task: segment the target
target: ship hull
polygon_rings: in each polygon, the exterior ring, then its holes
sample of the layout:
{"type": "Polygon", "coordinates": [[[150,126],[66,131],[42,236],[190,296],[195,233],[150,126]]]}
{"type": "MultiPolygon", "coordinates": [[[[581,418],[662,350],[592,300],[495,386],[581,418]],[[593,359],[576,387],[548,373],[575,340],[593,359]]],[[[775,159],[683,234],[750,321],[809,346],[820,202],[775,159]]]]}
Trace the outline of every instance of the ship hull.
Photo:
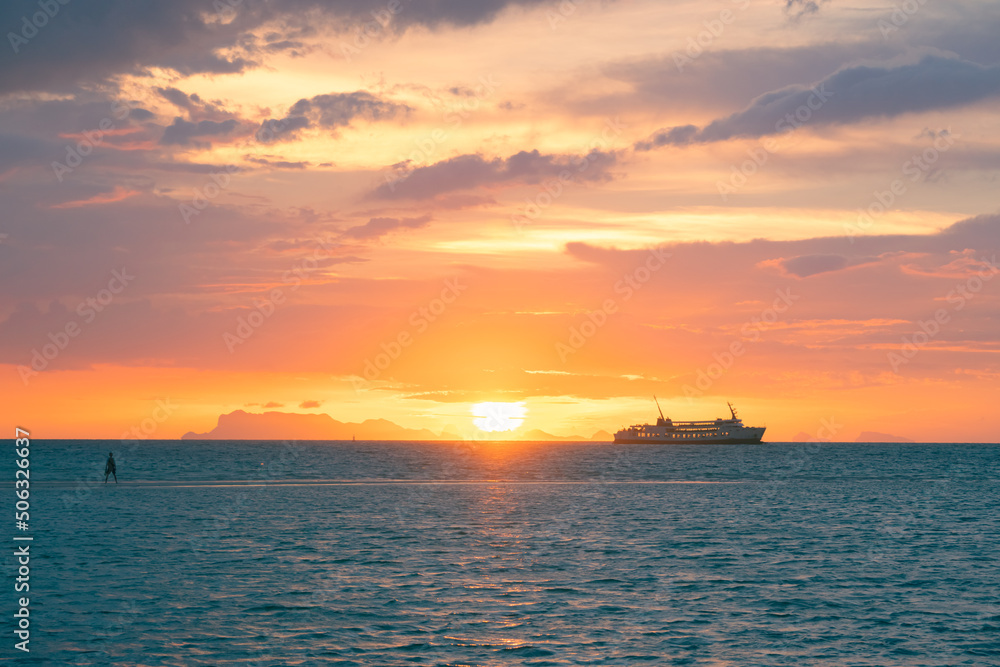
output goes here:
{"type": "Polygon", "coordinates": [[[703,434],[688,434],[677,432],[658,434],[647,433],[644,437],[626,432],[619,432],[615,434],[614,443],[619,444],[683,445],[698,444],[761,444],[765,428],[744,427],[741,433],[731,433],[727,435],[703,434]]]}
{"type": "Polygon", "coordinates": [[[762,444],[762,437],[729,438],[725,437],[717,438],[710,437],[706,438],[681,439],[671,438],[638,438],[626,436],[615,436],[614,443],[619,444],[676,445],[725,444],[730,445],[757,444],[762,444]]]}

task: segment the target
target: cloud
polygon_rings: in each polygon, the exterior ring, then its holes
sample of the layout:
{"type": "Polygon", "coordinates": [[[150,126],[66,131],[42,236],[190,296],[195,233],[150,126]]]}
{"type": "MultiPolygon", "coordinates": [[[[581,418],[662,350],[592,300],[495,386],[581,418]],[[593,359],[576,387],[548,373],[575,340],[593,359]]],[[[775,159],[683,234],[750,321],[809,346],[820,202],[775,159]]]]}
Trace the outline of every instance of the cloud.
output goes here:
{"type": "Polygon", "coordinates": [[[244,160],[254,163],[273,168],[284,169],[292,169],[299,170],[310,166],[310,163],[306,161],[294,161],[276,160],[250,155],[245,155],[244,160]]]}
{"type": "Polygon", "coordinates": [[[78,207],[118,202],[139,194],[141,192],[134,190],[130,190],[121,186],[115,186],[111,192],[98,194],[86,199],[70,201],[53,205],[49,208],[57,209],[80,208],[78,207]]]}
{"type": "MultiPolygon", "coordinates": [[[[92,152],[98,154],[87,159],[95,164],[107,160],[109,152],[117,148],[148,147],[153,144],[162,132],[162,127],[147,123],[153,116],[139,101],[116,95],[110,91],[82,91],[72,95],[62,96],[57,99],[40,99],[34,96],[8,96],[0,107],[0,124],[9,134],[0,133],[0,169],[8,162],[15,162],[28,157],[32,146],[40,149],[36,159],[43,164],[49,164],[52,159],[65,160],[67,147],[99,132],[101,136],[92,152]]],[[[114,152],[146,154],[144,150],[122,150],[114,152]]]]}
{"type": "Polygon", "coordinates": [[[818,274],[838,271],[851,267],[876,262],[882,258],[865,256],[859,257],[825,253],[818,253],[766,260],[759,263],[757,267],[775,267],[783,274],[803,278],[818,274]]]}
{"type": "Polygon", "coordinates": [[[676,126],[669,129],[659,131],[647,140],[640,141],[635,144],[635,149],[639,151],[648,151],[666,145],[685,145],[691,143],[696,139],[700,129],[694,125],[685,125],[683,126],[676,126]]]}
{"type": "Polygon", "coordinates": [[[413,109],[407,105],[383,100],[365,91],[357,91],[349,93],[335,93],[319,95],[309,99],[301,99],[291,106],[285,118],[280,120],[268,119],[262,123],[257,133],[257,139],[265,143],[291,138],[300,130],[313,127],[320,127],[333,130],[350,125],[354,119],[359,118],[373,122],[394,118],[413,109]]]}
{"type": "Polygon", "coordinates": [[[789,273],[801,277],[805,277],[821,273],[840,270],[848,266],[850,261],[846,256],[833,254],[811,254],[781,260],[781,266],[789,273]]]}
{"type": "Polygon", "coordinates": [[[148,67],[165,67],[184,74],[238,72],[253,64],[240,56],[227,57],[220,55],[221,50],[236,44],[242,32],[250,26],[244,21],[222,24],[206,4],[197,0],[177,0],[168,4],[132,2],[128,0],[94,0],[84,3],[58,3],[56,13],[38,30],[24,29],[23,16],[31,13],[25,3],[0,2],[0,25],[11,28],[19,38],[30,37],[0,51],[0,92],[70,88],[81,83],[102,81],[116,74],[138,72],[148,67]]]}
{"type": "MultiPolygon", "coordinates": [[[[395,14],[389,27],[398,26],[400,30],[415,25],[421,25],[433,28],[444,26],[470,26],[491,21],[505,9],[512,6],[535,7],[551,7],[551,0],[431,0],[401,0],[401,10],[395,14]]],[[[300,0],[295,8],[300,10],[305,7],[313,8],[329,16],[348,19],[352,24],[371,22],[374,14],[384,13],[389,3],[385,0],[339,0],[331,3],[320,0],[300,0]]],[[[288,9],[289,14],[294,10],[288,9]]]]}
{"type": "Polygon", "coordinates": [[[343,233],[344,237],[362,240],[369,240],[379,238],[393,231],[404,229],[414,229],[426,226],[432,219],[430,215],[419,216],[421,217],[407,218],[373,217],[365,224],[350,228],[343,233]]]}
{"type": "MultiPolygon", "coordinates": [[[[968,219],[936,234],[858,236],[853,245],[843,236],[780,241],[682,242],[665,247],[670,256],[645,280],[635,270],[648,264],[650,252],[571,243],[566,253],[580,261],[535,262],[532,266],[468,269],[477,287],[461,297],[468,317],[442,318],[424,354],[402,357],[392,369],[413,391],[440,388],[443,376],[461,390],[464,368],[499,368],[497,360],[519,359],[508,347],[520,349],[523,369],[554,368],[583,373],[587,366],[560,365],[551,346],[609,297],[628,305],[580,352],[619,361],[622,374],[672,374],[669,363],[649,360],[648,349],[682,349],[710,360],[716,344],[728,345],[743,324],[788,287],[801,298],[782,322],[900,320],[916,323],[947,303],[943,298],[1000,249],[1000,215],[968,219]],[[879,258],[862,266],[832,271],[801,280],[762,266],[763,261],[836,254],[849,259],[879,258]],[[451,359],[443,371],[439,359],[451,359]]],[[[9,316],[0,317],[0,362],[22,364],[70,320],[81,321],[75,307],[107,285],[111,269],[124,267],[137,278],[53,362],[52,368],[84,367],[94,364],[140,365],[158,363],[247,371],[260,369],[355,374],[378,348],[378,330],[391,334],[440,285],[440,278],[389,280],[343,276],[321,285],[301,284],[295,303],[285,304],[236,355],[225,354],[221,336],[253,311],[254,294],[266,295],[302,253],[259,252],[262,245],[289,233],[289,221],[262,216],[269,224],[246,237],[255,221],[244,217],[182,230],[155,216],[133,199],[125,222],[101,230],[110,216],[96,207],[11,216],[10,238],[0,245],[0,296],[9,306],[9,316]],[[96,251],[110,246],[109,238],[130,252],[96,251]],[[55,299],[64,303],[41,310],[38,305],[55,299]],[[316,349],[337,349],[337,354],[316,356],[316,349]],[[242,292],[237,306],[231,295],[242,292]]],[[[996,280],[990,281],[938,339],[972,347],[980,340],[996,342],[996,280]]],[[[895,329],[836,333],[838,346],[897,343],[910,324],[895,329]]],[[[518,389],[534,392],[562,376],[525,373],[532,383],[518,389]]],[[[766,337],[777,345],[784,329],[773,328],[766,337]]],[[[816,326],[816,335],[830,341],[835,333],[816,326]]],[[[797,269],[817,268],[819,261],[801,260],[797,269]]]]}
{"type": "Polygon", "coordinates": [[[290,55],[295,56],[302,56],[306,45],[302,42],[295,40],[281,40],[266,44],[263,48],[265,51],[273,53],[284,51],[289,51],[290,55]]]}
{"type": "Polygon", "coordinates": [[[232,134],[239,126],[238,120],[232,119],[220,121],[203,120],[195,123],[186,121],[179,117],[175,117],[173,123],[165,129],[160,143],[166,145],[187,145],[195,143],[194,139],[200,137],[222,137],[232,134]]]}
{"type": "Polygon", "coordinates": [[[371,193],[371,197],[377,199],[426,199],[448,192],[509,183],[536,184],[555,177],[563,180],[602,181],[610,178],[609,171],[618,161],[618,153],[595,150],[586,155],[542,154],[537,150],[522,151],[507,158],[487,159],[478,154],[466,154],[427,166],[414,168],[399,179],[382,184],[371,193]]]}
{"type": "Polygon", "coordinates": [[[321,401],[311,400],[307,400],[299,404],[299,409],[310,409],[319,408],[322,403],[321,401]]]}
{"type": "MultiPolygon", "coordinates": [[[[975,266],[983,257],[990,258],[1000,249],[1000,215],[984,215],[960,221],[934,234],[884,235],[855,236],[852,241],[847,235],[784,241],[756,240],[739,243],[682,242],[661,247],[671,254],[657,275],[669,275],[668,282],[689,285],[704,280],[708,286],[731,282],[744,284],[733,290],[746,289],[757,281],[769,282],[776,278],[804,278],[820,274],[842,273],[849,284],[857,285],[861,275],[879,275],[888,282],[883,288],[891,292],[893,282],[907,275],[958,276],[957,264],[975,266]],[[974,259],[965,258],[971,252],[974,259]]],[[[605,266],[613,274],[629,273],[649,258],[649,250],[622,250],[573,241],[565,246],[567,254],[585,263],[605,266]]],[[[906,284],[903,288],[926,300],[926,287],[906,284]]],[[[832,299],[844,283],[828,285],[832,299]]]]}
{"type": "Polygon", "coordinates": [[[193,121],[206,120],[223,121],[238,117],[235,114],[225,109],[219,101],[212,103],[203,99],[196,93],[188,94],[176,88],[170,87],[155,87],[154,91],[173,105],[188,112],[188,119],[193,121]]]}
{"type": "Polygon", "coordinates": [[[196,93],[190,96],[177,88],[169,87],[166,88],[158,87],[154,89],[165,99],[179,108],[190,111],[196,108],[201,102],[200,98],[196,93]]]}
{"type": "Polygon", "coordinates": [[[917,63],[892,67],[857,66],[841,69],[810,87],[795,85],[774,90],[758,97],[744,110],[716,120],[701,128],[691,125],[662,129],[635,145],[636,150],[649,150],[663,146],[722,141],[735,138],[768,136],[792,130],[803,124],[815,125],[848,124],[871,118],[890,118],[900,115],[968,105],[1000,94],[1000,66],[987,67],[958,59],[928,56],[917,63]]]}
{"type": "Polygon", "coordinates": [[[42,141],[34,138],[12,134],[0,133],[0,173],[11,167],[26,163],[34,163],[51,149],[49,145],[42,141]]]}
{"type": "Polygon", "coordinates": [[[800,20],[804,16],[817,13],[821,5],[829,0],[786,0],[784,10],[787,15],[794,21],[800,20]]]}
{"type": "MultiPolygon", "coordinates": [[[[106,80],[123,73],[142,73],[152,68],[165,68],[187,76],[199,73],[237,73],[258,65],[254,55],[290,49],[298,53],[296,35],[315,34],[317,24],[351,30],[373,20],[373,13],[386,12],[387,0],[300,0],[284,3],[255,0],[210,3],[205,0],[174,0],[168,3],[138,2],[131,0],[90,0],[86,2],[58,3],[57,12],[39,29],[24,30],[28,38],[21,37],[23,17],[38,8],[37,3],[0,2],[0,26],[18,38],[0,50],[0,92],[64,89],[106,80]],[[262,46],[253,34],[265,26],[281,25],[285,34],[270,34],[262,46]]],[[[389,29],[396,33],[410,26],[464,26],[488,22],[508,6],[547,6],[552,0],[475,0],[423,2],[402,1],[402,10],[393,17],[389,29]]]]}

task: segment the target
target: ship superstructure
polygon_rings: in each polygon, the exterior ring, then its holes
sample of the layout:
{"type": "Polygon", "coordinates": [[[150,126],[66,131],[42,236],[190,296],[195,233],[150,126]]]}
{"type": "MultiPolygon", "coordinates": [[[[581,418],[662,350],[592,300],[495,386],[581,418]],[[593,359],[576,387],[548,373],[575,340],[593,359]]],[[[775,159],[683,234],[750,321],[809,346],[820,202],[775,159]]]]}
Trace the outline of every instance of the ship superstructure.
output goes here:
{"type": "Polygon", "coordinates": [[[737,414],[731,403],[727,403],[731,413],[731,418],[702,421],[675,421],[665,417],[658,403],[654,397],[660,415],[655,424],[637,424],[622,429],[615,433],[614,443],[677,444],[755,444],[761,442],[766,427],[746,427],[737,414]]]}

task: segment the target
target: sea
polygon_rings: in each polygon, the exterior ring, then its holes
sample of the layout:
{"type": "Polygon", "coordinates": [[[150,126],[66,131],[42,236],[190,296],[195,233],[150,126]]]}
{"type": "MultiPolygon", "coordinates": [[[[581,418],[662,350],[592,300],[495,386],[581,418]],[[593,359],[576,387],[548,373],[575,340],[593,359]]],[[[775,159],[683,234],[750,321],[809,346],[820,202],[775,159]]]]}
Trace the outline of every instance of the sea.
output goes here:
{"type": "Polygon", "coordinates": [[[895,666],[1000,665],[1000,444],[775,443],[744,446],[494,442],[320,442],[35,440],[30,444],[30,529],[9,528],[2,658],[8,664],[161,666],[412,665],[480,666],[515,665],[895,666]],[[16,649],[15,545],[17,536],[30,536],[30,654],[16,649]],[[116,453],[118,481],[103,482],[107,452],[116,453]]]}

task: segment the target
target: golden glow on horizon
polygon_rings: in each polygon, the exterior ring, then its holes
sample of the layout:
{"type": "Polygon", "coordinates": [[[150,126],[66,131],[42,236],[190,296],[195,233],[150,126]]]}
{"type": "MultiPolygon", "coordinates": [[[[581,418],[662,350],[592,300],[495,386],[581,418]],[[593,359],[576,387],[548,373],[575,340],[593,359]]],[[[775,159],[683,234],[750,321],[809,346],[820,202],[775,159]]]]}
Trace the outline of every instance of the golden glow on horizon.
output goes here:
{"type": "Polygon", "coordinates": [[[475,418],[472,423],[483,432],[501,432],[512,431],[521,426],[528,411],[523,402],[485,402],[474,404],[470,409],[475,418]]]}

